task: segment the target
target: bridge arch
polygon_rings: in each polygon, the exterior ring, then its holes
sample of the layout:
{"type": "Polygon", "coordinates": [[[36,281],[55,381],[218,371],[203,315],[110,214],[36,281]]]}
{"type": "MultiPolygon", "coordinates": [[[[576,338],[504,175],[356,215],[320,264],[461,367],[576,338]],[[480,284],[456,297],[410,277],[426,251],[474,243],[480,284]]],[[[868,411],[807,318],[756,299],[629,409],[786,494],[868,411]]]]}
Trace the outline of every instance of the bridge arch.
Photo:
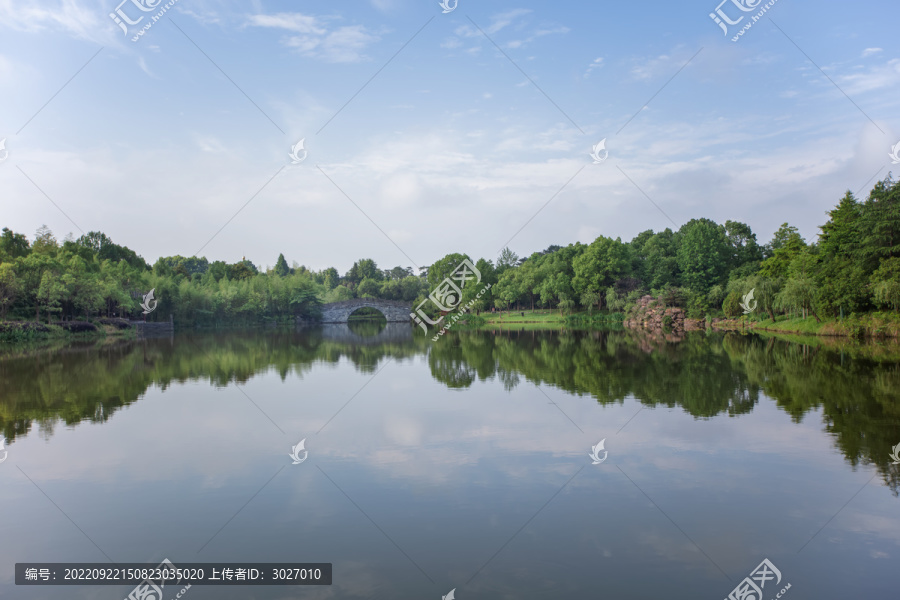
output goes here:
{"type": "Polygon", "coordinates": [[[388,322],[409,322],[412,309],[411,303],[400,301],[394,301],[365,298],[360,298],[322,305],[322,323],[347,323],[351,313],[361,308],[372,308],[383,314],[388,322]]]}

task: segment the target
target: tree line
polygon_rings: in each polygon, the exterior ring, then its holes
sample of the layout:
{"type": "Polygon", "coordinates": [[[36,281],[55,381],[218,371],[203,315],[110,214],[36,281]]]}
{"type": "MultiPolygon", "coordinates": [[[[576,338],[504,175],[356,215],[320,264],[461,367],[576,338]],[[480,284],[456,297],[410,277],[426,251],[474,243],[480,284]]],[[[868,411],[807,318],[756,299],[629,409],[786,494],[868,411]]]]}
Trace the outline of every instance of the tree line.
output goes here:
{"type": "Polygon", "coordinates": [[[741,300],[752,288],[760,313],[774,320],[778,313],[819,318],[879,310],[900,311],[900,189],[888,174],[862,201],[848,191],[830,212],[816,239],[805,241],[796,228],[784,222],[767,244],[760,244],[748,224],[727,220],[723,225],[706,218],[692,219],[677,230],[643,231],[628,243],[602,235],[589,244],[555,245],[522,259],[507,247],[495,261],[452,252],[416,274],[410,266],[381,270],[372,258],[360,259],[342,276],[334,266],[316,272],[296,263],[289,267],[282,253],[272,268],[262,271],[247,259],[231,264],[202,257],[162,256],[152,266],[128,247],[116,244],[101,231],[59,241],[45,225],[37,230],[33,241],[5,227],[0,236],[0,319],[52,319],[100,316],[141,316],[141,297],[153,288],[159,305],[150,318],[174,314],[179,325],[211,325],[222,322],[247,323],[300,317],[314,319],[323,303],[366,297],[407,301],[433,315],[441,310],[427,299],[466,258],[478,268],[482,284],[462,287],[461,304],[474,299],[472,311],[547,308],[568,312],[584,310],[626,311],[641,295],[650,294],[669,305],[684,307],[689,316],[742,315],[741,300]],[[475,298],[486,283],[492,287],[479,298],[475,298]]]}

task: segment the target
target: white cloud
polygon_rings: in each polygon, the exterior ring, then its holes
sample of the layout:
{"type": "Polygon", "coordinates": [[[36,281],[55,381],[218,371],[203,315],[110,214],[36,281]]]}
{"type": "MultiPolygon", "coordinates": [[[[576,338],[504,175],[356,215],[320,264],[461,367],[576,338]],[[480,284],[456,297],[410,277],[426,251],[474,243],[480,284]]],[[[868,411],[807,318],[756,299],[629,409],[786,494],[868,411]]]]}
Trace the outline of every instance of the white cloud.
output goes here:
{"type": "Polygon", "coordinates": [[[863,69],[859,72],[838,77],[838,82],[847,94],[862,93],[900,85],[900,59],[892,59],[885,63],[868,68],[863,69]]]}
{"type": "Polygon", "coordinates": [[[322,36],[326,34],[327,30],[318,18],[314,16],[297,13],[281,13],[272,15],[252,15],[250,18],[250,24],[257,26],[278,28],[304,34],[310,34],[322,36]]]}
{"type": "Polygon", "coordinates": [[[330,29],[328,22],[334,17],[319,17],[297,13],[279,13],[272,15],[252,15],[249,19],[249,25],[281,29],[297,34],[288,37],[282,42],[287,46],[295,49],[303,55],[321,59],[327,62],[357,62],[367,59],[363,52],[366,47],[379,40],[380,36],[370,31],[363,25],[342,26],[330,29]]]}
{"type": "Polygon", "coordinates": [[[569,28],[562,26],[553,27],[536,30],[533,34],[523,39],[509,41],[504,45],[508,48],[517,48],[522,47],[540,37],[555,34],[564,34],[570,32],[569,28]]]}
{"type": "Polygon", "coordinates": [[[882,48],[876,48],[878,47],[874,48],[867,48],[863,51],[862,56],[863,58],[876,54],[883,52],[882,48]]]}
{"type": "Polygon", "coordinates": [[[64,31],[77,38],[107,45],[116,43],[120,38],[116,33],[121,33],[106,15],[114,7],[104,5],[101,11],[77,0],[63,0],[55,4],[30,0],[0,0],[0,27],[6,27],[23,32],[36,33],[48,30],[53,31],[64,31]]]}
{"type": "Polygon", "coordinates": [[[649,80],[658,78],[664,76],[669,77],[677,72],[691,57],[695,55],[696,50],[692,50],[680,45],[667,54],[663,54],[652,58],[645,58],[636,60],[634,65],[631,70],[632,76],[638,80],[649,80]]]}
{"type": "Polygon", "coordinates": [[[486,26],[479,26],[481,31],[474,26],[466,24],[457,28],[454,32],[457,36],[464,37],[478,37],[482,36],[482,31],[488,35],[496,33],[513,23],[513,20],[530,13],[530,10],[522,9],[517,9],[509,12],[493,15],[490,19],[490,24],[486,26]]]}
{"type": "Polygon", "coordinates": [[[597,57],[588,67],[583,76],[584,78],[588,78],[590,74],[594,69],[601,68],[603,65],[603,61],[604,61],[603,57],[597,57]]]}

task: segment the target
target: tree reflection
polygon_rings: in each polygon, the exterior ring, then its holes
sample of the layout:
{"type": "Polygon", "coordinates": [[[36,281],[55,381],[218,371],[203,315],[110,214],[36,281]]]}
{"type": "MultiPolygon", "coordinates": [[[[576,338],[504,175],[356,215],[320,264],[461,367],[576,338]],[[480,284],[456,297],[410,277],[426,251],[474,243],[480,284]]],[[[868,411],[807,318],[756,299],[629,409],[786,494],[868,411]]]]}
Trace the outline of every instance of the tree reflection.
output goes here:
{"type": "Polygon", "coordinates": [[[375,373],[385,361],[425,355],[432,377],[452,389],[466,390],[477,381],[497,380],[508,392],[525,382],[592,397],[601,404],[622,403],[631,396],[646,406],[678,407],[700,420],[722,415],[737,416],[751,412],[765,395],[797,423],[813,411],[822,411],[824,426],[851,465],[876,464],[896,496],[900,487],[897,468],[890,466],[889,452],[900,440],[900,351],[897,346],[851,343],[830,347],[820,339],[802,343],[755,335],[692,332],[680,339],[624,330],[596,331],[467,331],[447,333],[436,342],[420,335],[363,344],[328,335],[316,327],[295,330],[241,331],[184,334],[170,339],[65,344],[45,348],[8,350],[0,359],[0,427],[9,444],[35,428],[48,437],[57,423],[104,422],[120,408],[139,400],[153,384],[164,389],[176,382],[206,381],[217,387],[243,383],[272,369],[283,379],[305,374],[321,362],[333,364],[345,358],[361,372],[375,373]]]}

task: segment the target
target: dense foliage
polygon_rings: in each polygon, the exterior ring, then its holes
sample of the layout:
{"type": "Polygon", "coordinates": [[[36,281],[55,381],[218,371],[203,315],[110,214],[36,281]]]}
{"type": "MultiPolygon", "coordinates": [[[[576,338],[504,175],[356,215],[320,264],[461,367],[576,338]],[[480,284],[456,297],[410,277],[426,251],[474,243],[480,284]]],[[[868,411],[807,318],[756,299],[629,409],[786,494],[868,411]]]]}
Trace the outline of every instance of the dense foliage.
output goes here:
{"type": "MultiPolygon", "coordinates": [[[[677,230],[643,231],[629,242],[602,236],[590,243],[553,246],[522,259],[506,248],[496,262],[450,253],[416,275],[410,267],[381,270],[372,259],[359,259],[343,277],[334,267],[315,272],[279,256],[274,267],[263,273],[247,259],[231,264],[199,257],[162,257],[151,268],[139,255],[96,231],[59,244],[49,229],[40,227],[33,242],[5,227],[0,236],[0,318],[34,319],[102,315],[140,316],[141,297],[153,288],[159,305],[150,318],[165,319],[172,313],[180,325],[210,325],[218,323],[246,323],[298,317],[315,318],[322,303],[365,297],[412,302],[416,307],[466,259],[472,260],[482,275],[482,284],[463,287],[462,303],[473,301],[471,311],[539,307],[571,312],[576,310],[621,312],[643,294],[652,294],[670,305],[682,306],[694,318],[722,311],[728,316],[741,315],[740,299],[752,289],[761,315],[774,319],[778,313],[820,318],[877,310],[900,311],[900,187],[889,177],[876,184],[865,201],[858,200],[848,191],[829,215],[816,241],[806,242],[796,228],[784,223],[768,244],[760,245],[748,224],[728,220],[722,225],[705,218],[693,219],[677,230]],[[492,289],[477,297],[487,283],[492,289]]],[[[437,307],[425,301],[424,310],[434,315],[437,307]]]]}

